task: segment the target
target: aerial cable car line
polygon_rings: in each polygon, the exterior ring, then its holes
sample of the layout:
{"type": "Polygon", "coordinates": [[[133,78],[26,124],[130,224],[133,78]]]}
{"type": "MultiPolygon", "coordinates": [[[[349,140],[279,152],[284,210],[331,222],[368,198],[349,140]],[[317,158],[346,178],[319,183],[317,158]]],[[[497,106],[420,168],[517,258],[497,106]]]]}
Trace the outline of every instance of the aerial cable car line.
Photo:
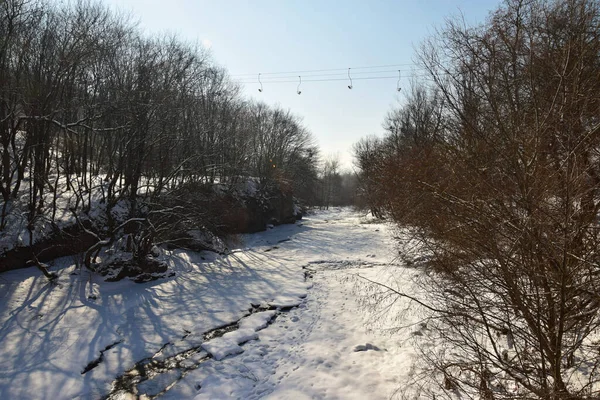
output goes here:
{"type": "MultiPolygon", "coordinates": [[[[296,74],[301,74],[323,72],[342,71],[343,74],[348,68],[335,68],[333,69],[323,69],[307,70],[289,71],[271,72],[261,73],[262,76],[267,75],[273,75],[296,74]]],[[[372,69],[383,68],[395,68],[400,67],[415,66],[415,63],[408,63],[406,64],[393,64],[374,66],[351,67],[352,70],[372,69]]],[[[256,76],[257,73],[248,73],[244,74],[233,74],[229,76],[231,77],[256,76]]],[[[393,70],[396,71],[397,69],[393,70]]]]}
{"type": "MultiPolygon", "coordinates": [[[[262,84],[298,83],[298,79],[290,80],[292,79],[282,80],[268,80],[264,78],[261,73],[261,77],[259,81],[255,79],[251,80],[247,79],[237,81],[238,83],[245,84],[253,84],[257,83],[261,85],[262,90],[262,84]]],[[[309,79],[303,78],[301,83],[310,82],[322,82],[345,81],[349,81],[349,77],[342,77],[338,78],[329,78],[309,79]]],[[[395,79],[400,81],[398,73],[397,75],[383,76],[354,77],[351,78],[352,81],[359,80],[368,80],[391,79],[395,79]]],[[[406,79],[411,78],[429,78],[432,76],[424,74],[422,75],[411,75],[405,76],[406,79]]],[[[438,76],[444,75],[448,75],[450,73],[437,73],[438,76]]],[[[296,75],[295,78],[299,78],[296,75]]]]}
{"type": "MultiPolygon", "coordinates": [[[[415,72],[412,70],[393,70],[371,71],[356,72],[352,69],[352,75],[378,74],[389,73],[397,73],[398,71],[409,72],[415,72]]],[[[264,77],[265,73],[261,73],[261,78],[263,82],[272,81],[280,79],[286,79],[295,78],[299,75],[290,75],[276,76],[264,77]]],[[[337,73],[315,74],[304,75],[302,76],[315,78],[319,77],[336,76],[346,76],[348,70],[344,70],[344,72],[337,73]]],[[[249,78],[238,78],[244,80],[250,79],[249,78]]]]}
{"type": "MultiPolygon", "coordinates": [[[[302,79],[302,83],[307,82],[318,82],[341,81],[368,80],[387,79],[397,79],[397,76],[386,76],[382,77],[354,77],[349,79],[348,77],[344,78],[338,78],[316,79],[302,79]]],[[[259,84],[267,83],[271,84],[284,83],[298,83],[298,79],[294,80],[276,81],[267,81],[263,77],[259,84]]],[[[238,83],[246,84],[257,83],[254,79],[253,81],[238,81],[238,83]]]]}

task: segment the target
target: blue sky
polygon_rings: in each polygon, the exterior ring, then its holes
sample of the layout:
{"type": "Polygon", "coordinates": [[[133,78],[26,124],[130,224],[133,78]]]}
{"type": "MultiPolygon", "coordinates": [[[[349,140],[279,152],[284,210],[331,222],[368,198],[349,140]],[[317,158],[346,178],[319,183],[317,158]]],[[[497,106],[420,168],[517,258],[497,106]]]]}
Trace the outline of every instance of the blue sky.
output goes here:
{"type": "Polygon", "coordinates": [[[304,73],[300,96],[296,92],[299,73],[285,74],[293,77],[293,83],[268,83],[268,73],[275,72],[338,69],[341,75],[332,77],[346,78],[346,68],[352,67],[351,73],[354,77],[385,76],[396,76],[398,68],[403,69],[401,87],[407,87],[416,49],[421,41],[443,24],[447,17],[462,13],[469,23],[483,22],[490,11],[497,7],[499,0],[435,0],[373,1],[257,0],[253,1],[189,0],[104,0],[107,4],[132,13],[139,21],[142,28],[149,33],[175,32],[184,40],[202,43],[209,47],[216,62],[226,67],[233,77],[243,80],[245,95],[287,108],[303,118],[304,123],[314,135],[324,155],[338,153],[345,167],[351,168],[351,145],[364,135],[382,133],[381,123],[387,111],[403,98],[396,90],[397,79],[367,80],[354,80],[352,90],[347,89],[348,81],[308,82],[310,73],[304,73]],[[263,93],[258,92],[257,73],[263,73],[263,93]],[[360,67],[405,64],[399,67],[356,69],[360,67]],[[372,71],[392,71],[377,74],[372,71]]]}

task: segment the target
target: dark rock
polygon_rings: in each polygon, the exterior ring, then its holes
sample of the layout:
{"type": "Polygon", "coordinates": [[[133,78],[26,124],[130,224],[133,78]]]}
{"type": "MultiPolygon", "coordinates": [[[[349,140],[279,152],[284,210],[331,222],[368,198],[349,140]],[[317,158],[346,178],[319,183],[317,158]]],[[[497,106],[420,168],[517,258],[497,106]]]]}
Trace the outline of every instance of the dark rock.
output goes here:
{"type": "Polygon", "coordinates": [[[371,350],[376,351],[380,351],[382,350],[378,347],[369,343],[364,344],[366,345],[356,345],[353,351],[355,352],[359,352],[371,350]]]}
{"type": "Polygon", "coordinates": [[[106,282],[112,282],[119,281],[127,277],[131,278],[137,283],[147,282],[161,278],[167,277],[166,273],[169,267],[165,262],[157,260],[151,256],[140,259],[118,260],[104,266],[98,266],[97,271],[104,276],[106,276],[106,282]]]}

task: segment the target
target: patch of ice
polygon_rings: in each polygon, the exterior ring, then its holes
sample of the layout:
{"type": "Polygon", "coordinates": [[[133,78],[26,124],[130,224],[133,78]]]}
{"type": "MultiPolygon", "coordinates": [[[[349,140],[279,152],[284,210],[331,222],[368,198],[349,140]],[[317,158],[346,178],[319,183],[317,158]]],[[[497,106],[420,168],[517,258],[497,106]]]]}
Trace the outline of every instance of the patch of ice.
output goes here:
{"type": "Polygon", "coordinates": [[[226,357],[230,355],[239,354],[243,352],[243,350],[238,344],[231,340],[227,340],[222,338],[216,338],[202,344],[202,348],[211,355],[215,360],[219,361],[226,357]]]}
{"type": "Polygon", "coordinates": [[[264,329],[277,313],[273,310],[268,310],[270,311],[259,312],[251,315],[243,319],[239,323],[240,329],[253,329],[254,331],[258,331],[264,329]]]}
{"type": "Polygon", "coordinates": [[[281,295],[276,297],[271,301],[267,304],[270,306],[278,308],[289,308],[299,306],[302,301],[302,299],[298,297],[294,297],[281,295]]]}
{"type": "Polygon", "coordinates": [[[210,354],[212,355],[215,360],[221,360],[227,356],[242,353],[243,349],[239,345],[249,341],[258,339],[258,336],[256,332],[253,328],[242,328],[235,331],[226,333],[222,337],[216,338],[202,344],[202,348],[210,354]]]}
{"type": "Polygon", "coordinates": [[[256,332],[253,328],[242,328],[244,329],[239,329],[235,331],[229,332],[223,335],[222,338],[225,340],[230,340],[234,342],[239,345],[249,341],[258,339],[258,336],[256,332]]]}

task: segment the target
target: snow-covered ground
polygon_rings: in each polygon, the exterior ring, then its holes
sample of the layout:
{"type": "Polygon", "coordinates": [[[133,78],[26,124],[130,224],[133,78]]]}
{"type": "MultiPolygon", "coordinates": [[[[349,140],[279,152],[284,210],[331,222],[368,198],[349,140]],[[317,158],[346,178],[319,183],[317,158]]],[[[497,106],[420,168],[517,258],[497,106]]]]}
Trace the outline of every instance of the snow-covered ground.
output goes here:
{"type": "Polygon", "coordinates": [[[14,271],[0,275],[0,399],[33,399],[100,398],[112,392],[112,398],[132,398],[127,392],[114,389],[115,378],[130,370],[141,360],[179,360],[176,367],[162,369],[134,387],[138,394],[172,399],[261,398],[386,399],[401,394],[414,371],[415,352],[410,341],[419,317],[417,307],[397,298],[380,298],[364,278],[385,283],[401,290],[410,291],[415,271],[404,267],[397,260],[390,228],[386,224],[363,223],[358,214],[346,209],[338,209],[311,215],[294,225],[284,225],[261,233],[244,236],[242,245],[227,256],[179,251],[164,255],[176,274],[173,278],[142,284],[127,281],[107,283],[74,265],[74,257],[55,260],[53,269],[61,275],[56,283],[50,283],[34,269],[14,271]],[[227,333],[212,338],[205,333],[224,326],[227,333]]]}

